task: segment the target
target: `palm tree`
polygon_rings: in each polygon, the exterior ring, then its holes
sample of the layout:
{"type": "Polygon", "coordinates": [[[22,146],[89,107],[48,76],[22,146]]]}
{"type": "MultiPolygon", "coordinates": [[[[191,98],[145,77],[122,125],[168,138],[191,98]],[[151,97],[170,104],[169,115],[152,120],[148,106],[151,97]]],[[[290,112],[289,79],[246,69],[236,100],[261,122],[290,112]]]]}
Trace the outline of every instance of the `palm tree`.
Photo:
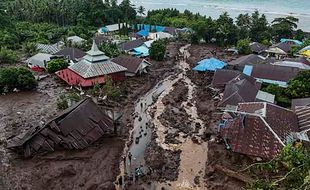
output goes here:
{"type": "Polygon", "coordinates": [[[144,12],[147,10],[142,6],[139,6],[137,11],[140,15],[141,16],[146,14],[144,12]]]}

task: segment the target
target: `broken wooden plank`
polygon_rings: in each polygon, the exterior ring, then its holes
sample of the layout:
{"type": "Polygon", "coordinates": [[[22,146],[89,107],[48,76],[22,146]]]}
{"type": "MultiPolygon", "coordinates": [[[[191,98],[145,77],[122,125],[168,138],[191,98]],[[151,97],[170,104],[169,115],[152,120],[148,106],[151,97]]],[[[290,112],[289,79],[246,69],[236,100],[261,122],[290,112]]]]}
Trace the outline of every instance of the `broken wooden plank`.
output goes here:
{"type": "Polygon", "coordinates": [[[236,179],[243,182],[248,183],[253,183],[256,181],[250,177],[249,177],[245,175],[229,169],[223,166],[219,165],[215,165],[215,169],[223,173],[228,176],[236,179]]]}

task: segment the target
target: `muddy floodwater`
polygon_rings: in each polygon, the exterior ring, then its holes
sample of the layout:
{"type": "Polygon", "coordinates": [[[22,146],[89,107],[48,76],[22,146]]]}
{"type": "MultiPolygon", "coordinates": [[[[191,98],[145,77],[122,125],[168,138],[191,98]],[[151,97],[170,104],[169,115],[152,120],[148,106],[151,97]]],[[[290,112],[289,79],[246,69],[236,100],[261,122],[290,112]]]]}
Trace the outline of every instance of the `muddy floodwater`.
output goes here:
{"type": "MultiPolygon", "coordinates": [[[[207,158],[207,142],[201,142],[199,136],[205,131],[205,126],[203,122],[199,117],[197,112],[196,103],[193,98],[196,86],[192,83],[191,79],[187,77],[187,71],[191,69],[186,60],[190,55],[187,49],[191,45],[187,45],[180,48],[179,52],[182,57],[175,68],[176,72],[161,81],[152,89],[138,100],[135,105],[135,112],[133,113],[134,121],[134,125],[130,137],[130,145],[125,151],[126,160],[124,160],[120,167],[122,176],[125,174],[134,180],[137,169],[138,167],[145,174],[148,172],[149,168],[146,164],[145,157],[145,152],[152,139],[152,133],[156,134],[156,144],[165,150],[181,150],[179,172],[179,174],[176,181],[167,181],[164,183],[160,183],[155,181],[151,183],[141,185],[145,188],[150,189],[160,189],[166,186],[169,190],[168,184],[175,189],[204,189],[202,184],[199,188],[194,178],[203,178],[204,172],[204,168],[207,158]],[[187,89],[186,100],[181,103],[181,108],[185,110],[190,124],[188,127],[193,128],[197,125],[199,125],[200,129],[197,133],[197,140],[199,144],[193,142],[190,135],[189,137],[185,134],[181,135],[176,139],[182,143],[174,144],[165,141],[166,133],[176,133],[178,131],[169,126],[162,124],[160,118],[167,106],[163,103],[163,99],[173,91],[175,83],[183,82],[187,89]]],[[[123,187],[118,186],[118,190],[123,187]]]]}

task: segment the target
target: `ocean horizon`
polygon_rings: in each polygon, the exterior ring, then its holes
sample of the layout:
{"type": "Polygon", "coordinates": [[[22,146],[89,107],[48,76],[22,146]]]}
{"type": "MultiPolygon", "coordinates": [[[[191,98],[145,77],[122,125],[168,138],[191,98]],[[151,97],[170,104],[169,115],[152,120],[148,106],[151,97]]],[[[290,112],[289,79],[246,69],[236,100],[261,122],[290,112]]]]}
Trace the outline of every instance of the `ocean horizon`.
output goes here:
{"type": "Polygon", "coordinates": [[[279,0],[169,0],[171,1],[163,0],[135,0],[131,2],[137,7],[141,5],[147,9],[145,10],[150,10],[168,8],[175,8],[182,12],[187,9],[195,13],[199,12],[200,14],[212,17],[214,19],[218,18],[218,16],[224,12],[228,12],[231,17],[236,18],[239,14],[252,13],[257,9],[261,14],[265,14],[270,24],[273,19],[278,17],[293,16],[299,19],[298,28],[299,28],[305,31],[310,32],[310,0],[285,0],[287,1],[279,0]]]}

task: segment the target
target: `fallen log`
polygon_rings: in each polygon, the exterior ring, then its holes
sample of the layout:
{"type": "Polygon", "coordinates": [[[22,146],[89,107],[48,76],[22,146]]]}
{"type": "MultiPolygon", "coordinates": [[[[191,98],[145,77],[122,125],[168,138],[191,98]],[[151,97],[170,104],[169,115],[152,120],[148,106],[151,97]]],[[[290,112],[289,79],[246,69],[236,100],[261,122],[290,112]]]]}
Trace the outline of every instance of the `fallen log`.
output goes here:
{"type": "Polygon", "coordinates": [[[256,181],[250,177],[246,176],[235,171],[229,169],[220,165],[215,165],[215,169],[218,170],[218,171],[223,173],[228,176],[236,179],[246,183],[253,183],[256,181]]]}

